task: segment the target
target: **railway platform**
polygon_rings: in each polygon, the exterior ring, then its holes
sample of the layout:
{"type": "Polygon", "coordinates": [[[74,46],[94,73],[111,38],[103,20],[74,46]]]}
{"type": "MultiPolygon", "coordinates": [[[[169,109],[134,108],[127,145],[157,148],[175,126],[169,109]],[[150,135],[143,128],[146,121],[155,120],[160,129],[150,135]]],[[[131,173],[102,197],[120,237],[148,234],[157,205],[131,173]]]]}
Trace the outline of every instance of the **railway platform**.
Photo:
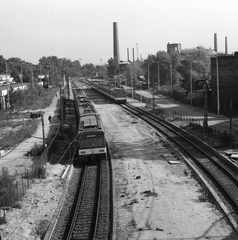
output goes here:
{"type": "MultiPolygon", "coordinates": [[[[162,95],[155,95],[155,104],[159,107],[164,108],[168,110],[173,111],[184,116],[186,116],[197,120],[201,122],[203,122],[204,118],[204,109],[199,108],[192,106],[184,104],[169,98],[162,95]]],[[[230,120],[231,119],[226,116],[222,115],[218,115],[211,113],[207,113],[208,126],[217,126],[217,128],[221,129],[221,130],[229,132],[230,130],[230,120]]],[[[139,106],[144,107],[146,104],[135,99],[129,98],[126,100],[131,104],[135,106],[139,106]]],[[[232,120],[232,132],[238,132],[238,117],[233,117],[232,120]]],[[[138,90],[136,93],[145,97],[150,98],[152,99],[153,97],[152,93],[142,90],[143,91],[138,90]]]]}

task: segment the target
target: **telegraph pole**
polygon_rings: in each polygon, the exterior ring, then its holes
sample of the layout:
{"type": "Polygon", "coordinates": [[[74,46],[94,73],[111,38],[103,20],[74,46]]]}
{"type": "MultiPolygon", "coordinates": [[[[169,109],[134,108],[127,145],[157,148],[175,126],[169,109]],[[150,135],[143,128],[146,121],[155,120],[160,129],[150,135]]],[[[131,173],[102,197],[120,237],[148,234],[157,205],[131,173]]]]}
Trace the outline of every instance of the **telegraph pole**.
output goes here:
{"type": "Polygon", "coordinates": [[[10,103],[9,100],[9,88],[8,84],[9,84],[7,73],[7,61],[6,63],[6,77],[7,91],[7,95],[8,101],[7,99],[7,104],[6,108],[9,110],[10,103]]]}
{"type": "Polygon", "coordinates": [[[44,123],[43,114],[41,114],[42,126],[43,142],[43,145],[45,149],[45,136],[44,127],[44,123]]]}
{"type": "Polygon", "coordinates": [[[203,132],[205,133],[207,132],[208,122],[208,105],[207,101],[208,89],[208,83],[206,79],[204,82],[205,87],[204,96],[204,115],[203,128],[203,132]]]}

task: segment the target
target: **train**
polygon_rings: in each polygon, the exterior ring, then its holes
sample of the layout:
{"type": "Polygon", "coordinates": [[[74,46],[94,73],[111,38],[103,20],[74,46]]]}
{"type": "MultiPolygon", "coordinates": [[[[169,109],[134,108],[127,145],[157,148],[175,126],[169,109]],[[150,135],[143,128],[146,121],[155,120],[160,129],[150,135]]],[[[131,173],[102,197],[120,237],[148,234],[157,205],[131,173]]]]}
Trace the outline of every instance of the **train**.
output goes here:
{"type": "Polygon", "coordinates": [[[77,122],[76,127],[77,125],[78,137],[77,135],[78,141],[78,150],[77,148],[78,157],[74,162],[74,164],[79,164],[90,163],[102,160],[107,159],[107,155],[106,140],[102,122],[100,115],[96,111],[92,103],[83,91],[73,90],[74,96],[75,110],[77,122]]]}
{"type": "Polygon", "coordinates": [[[106,85],[106,84],[99,83],[91,81],[89,84],[93,90],[97,91],[98,92],[104,96],[108,98],[112,101],[118,104],[123,104],[127,103],[127,95],[125,90],[123,87],[119,88],[111,88],[111,87],[106,85]]]}

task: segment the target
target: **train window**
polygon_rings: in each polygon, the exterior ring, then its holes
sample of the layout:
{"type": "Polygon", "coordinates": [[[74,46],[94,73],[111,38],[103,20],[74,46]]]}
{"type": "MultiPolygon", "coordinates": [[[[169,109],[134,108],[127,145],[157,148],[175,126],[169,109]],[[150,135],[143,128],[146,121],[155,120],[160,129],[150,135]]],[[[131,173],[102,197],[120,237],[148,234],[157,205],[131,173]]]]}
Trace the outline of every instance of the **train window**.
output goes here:
{"type": "Polygon", "coordinates": [[[103,136],[98,136],[95,138],[84,138],[80,141],[79,146],[81,148],[90,148],[105,147],[105,143],[104,138],[103,136]]]}

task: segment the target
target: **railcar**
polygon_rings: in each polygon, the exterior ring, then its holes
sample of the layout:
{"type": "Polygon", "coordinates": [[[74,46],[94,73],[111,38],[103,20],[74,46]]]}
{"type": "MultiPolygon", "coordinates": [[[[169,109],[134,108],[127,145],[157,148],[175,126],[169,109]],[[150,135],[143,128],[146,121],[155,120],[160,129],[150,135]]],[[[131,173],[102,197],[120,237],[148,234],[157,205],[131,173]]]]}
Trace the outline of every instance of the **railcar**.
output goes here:
{"type": "Polygon", "coordinates": [[[99,115],[96,113],[89,113],[81,115],[79,123],[78,132],[78,148],[79,162],[86,162],[91,160],[98,161],[108,158],[107,157],[106,142],[101,120],[99,115]]]}
{"type": "Polygon", "coordinates": [[[102,160],[107,158],[106,141],[102,123],[101,119],[99,115],[96,111],[91,101],[87,98],[86,94],[81,91],[74,91],[75,101],[75,106],[77,123],[78,137],[78,159],[74,161],[74,164],[78,164],[78,165],[102,160]]]}
{"type": "Polygon", "coordinates": [[[121,104],[125,103],[127,102],[127,98],[126,91],[125,92],[124,88],[110,88],[109,86],[100,84],[99,83],[91,82],[90,81],[90,85],[92,89],[98,92],[111,100],[116,103],[121,104]]]}

